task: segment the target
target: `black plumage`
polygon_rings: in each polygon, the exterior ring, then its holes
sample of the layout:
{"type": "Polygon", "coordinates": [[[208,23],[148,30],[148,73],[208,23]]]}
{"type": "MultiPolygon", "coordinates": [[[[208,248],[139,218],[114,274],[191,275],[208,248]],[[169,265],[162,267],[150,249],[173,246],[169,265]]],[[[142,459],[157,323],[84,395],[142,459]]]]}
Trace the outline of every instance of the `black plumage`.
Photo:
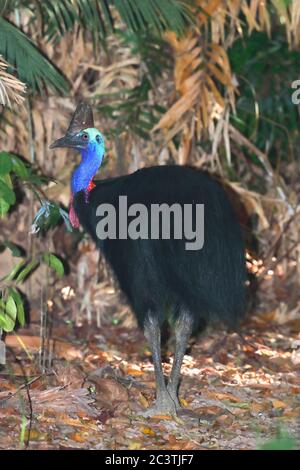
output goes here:
{"type": "Polygon", "coordinates": [[[176,317],[181,307],[186,306],[191,312],[196,327],[199,321],[215,317],[234,326],[243,312],[244,300],[245,260],[241,232],[233,211],[223,188],[207,174],[188,167],[176,166],[160,166],[141,169],[130,175],[96,182],[96,187],[91,192],[87,204],[83,192],[76,194],[74,202],[75,210],[83,227],[88,231],[111,265],[118,279],[120,286],[127,296],[142,328],[148,310],[155,310],[162,324],[169,307],[172,316],[176,317]],[[129,205],[142,202],[150,210],[151,204],[164,203],[171,204],[205,204],[205,241],[202,249],[193,251],[185,248],[186,239],[178,240],[118,240],[99,240],[96,233],[98,218],[95,211],[100,204],[109,203],[115,207],[118,221],[119,195],[127,196],[129,205]]]}
{"type": "Polygon", "coordinates": [[[212,319],[218,319],[233,326],[237,325],[244,312],[246,270],[243,241],[240,228],[230,203],[222,186],[206,173],[192,168],[180,166],[159,166],[139,170],[132,174],[116,178],[96,182],[96,187],[89,192],[88,198],[85,190],[74,194],[73,206],[81,224],[90,234],[109,262],[137,317],[140,326],[144,331],[151,348],[155,370],[157,388],[155,412],[166,412],[175,415],[179,407],[178,392],[180,369],[189,338],[195,328],[212,319]],[[204,244],[202,250],[186,250],[186,239],[114,239],[99,240],[96,229],[99,218],[96,214],[99,204],[110,204],[114,206],[118,217],[119,203],[119,196],[127,196],[129,206],[136,203],[143,204],[150,210],[151,204],[180,204],[183,209],[185,204],[204,204],[204,244]],[[166,319],[170,319],[175,331],[175,353],[172,371],[167,386],[164,380],[161,363],[161,329],[166,319]]]}
{"type": "Polygon", "coordinates": [[[142,169],[130,175],[108,180],[96,182],[96,187],[91,191],[87,205],[83,192],[76,194],[74,202],[74,207],[82,225],[90,234],[104,254],[115,272],[121,288],[125,293],[151,346],[157,378],[157,410],[174,414],[179,405],[177,394],[180,367],[189,337],[194,329],[212,319],[218,319],[235,327],[244,313],[245,287],[245,266],[244,249],[241,231],[232,208],[223,188],[207,174],[188,167],[174,166],[163,166],[142,169]],[[99,204],[108,203],[113,205],[118,216],[118,195],[127,195],[129,204],[142,203],[149,208],[152,203],[204,204],[205,211],[204,222],[205,241],[202,249],[195,251],[186,250],[185,245],[186,240],[130,240],[99,240],[96,233],[97,220],[96,211],[99,204]],[[160,366],[160,329],[167,316],[175,326],[177,367],[173,379],[174,387],[166,391],[160,366]]]}

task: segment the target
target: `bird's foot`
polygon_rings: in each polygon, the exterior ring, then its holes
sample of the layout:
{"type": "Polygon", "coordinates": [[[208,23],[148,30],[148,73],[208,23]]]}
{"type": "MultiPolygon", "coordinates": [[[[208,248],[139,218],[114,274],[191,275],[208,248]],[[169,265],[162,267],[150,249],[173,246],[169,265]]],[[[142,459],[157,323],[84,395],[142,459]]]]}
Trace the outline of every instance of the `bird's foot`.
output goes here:
{"type": "Polygon", "coordinates": [[[172,417],[176,420],[178,420],[177,413],[180,407],[180,405],[177,396],[175,401],[170,395],[167,391],[161,395],[157,398],[154,406],[140,413],[143,417],[164,416],[168,415],[172,417]]]}
{"type": "Polygon", "coordinates": [[[172,400],[175,404],[177,411],[181,408],[181,404],[178,397],[177,391],[172,387],[168,383],[167,388],[168,393],[172,400]]]}

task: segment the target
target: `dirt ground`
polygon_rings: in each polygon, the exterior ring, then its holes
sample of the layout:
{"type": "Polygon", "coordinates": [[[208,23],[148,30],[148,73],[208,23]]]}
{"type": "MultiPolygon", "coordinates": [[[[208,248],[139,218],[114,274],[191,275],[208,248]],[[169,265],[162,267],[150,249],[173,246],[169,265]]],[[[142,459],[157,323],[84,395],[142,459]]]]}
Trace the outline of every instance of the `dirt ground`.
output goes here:
{"type": "MultiPolygon", "coordinates": [[[[299,325],[294,322],[282,325],[270,326],[267,318],[257,318],[244,325],[239,333],[229,333],[221,329],[210,330],[192,342],[184,361],[180,396],[183,407],[177,421],[166,416],[145,418],[140,415],[154,400],[155,384],[151,358],[144,336],[137,328],[112,325],[98,328],[94,325],[75,328],[69,322],[59,322],[53,327],[52,340],[48,346],[53,360],[52,365],[41,374],[38,364],[40,342],[38,324],[6,337],[8,365],[1,370],[0,413],[0,449],[9,449],[125,449],[133,450],[144,449],[257,449],[280,433],[287,436],[289,446],[300,449],[300,344],[299,325]]],[[[172,362],[172,348],[170,343],[164,354],[164,371],[168,375],[172,362]]]]}

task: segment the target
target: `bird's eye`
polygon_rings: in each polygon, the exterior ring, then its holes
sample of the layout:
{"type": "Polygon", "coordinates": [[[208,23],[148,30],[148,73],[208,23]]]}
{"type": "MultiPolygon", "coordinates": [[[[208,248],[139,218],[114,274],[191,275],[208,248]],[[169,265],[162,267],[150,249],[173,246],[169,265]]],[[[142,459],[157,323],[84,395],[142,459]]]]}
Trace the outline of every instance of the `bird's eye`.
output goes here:
{"type": "Polygon", "coordinates": [[[98,134],[96,137],[96,141],[99,143],[102,141],[101,136],[98,134]]]}
{"type": "Polygon", "coordinates": [[[83,133],[82,135],[82,139],[86,141],[88,140],[88,134],[87,133],[83,133]]]}

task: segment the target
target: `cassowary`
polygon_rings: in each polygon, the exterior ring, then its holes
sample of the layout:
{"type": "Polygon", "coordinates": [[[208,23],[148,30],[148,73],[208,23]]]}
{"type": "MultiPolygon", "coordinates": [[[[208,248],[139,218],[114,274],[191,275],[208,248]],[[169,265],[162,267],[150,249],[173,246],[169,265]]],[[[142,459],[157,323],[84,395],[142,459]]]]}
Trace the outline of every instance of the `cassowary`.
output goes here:
{"type": "MultiPolygon", "coordinates": [[[[94,176],[101,165],[105,151],[103,135],[94,127],[92,108],[83,102],[77,108],[65,136],[55,141],[49,148],[70,147],[81,152],[82,160],[73,173],[71,183],[72,195],[69,214],[72,225],[77,228],[81,224],[90,234],[109,262],[134,311],[151,349],[156,379],[156,404],[149,414],[161,413],[175,415],[179,408],[178,391],[181,367],[188,341],[193,331],[211,319],[215,318],[235,326],[244,312],[245,282],[245,259],[241,230],[222,186],[206,173],[185,166],[159,166],[140,169],[132,174],[102,181],[93,181],[94,176]],[[161,228],[151,227],[150,236],[144,236],[144,227],[139,227],[140,234],[130,237],[119,230],[121,222],[133,220],[141,205],[151,213],[153,207],[170,207],[170,237],[166,236],[161,228]],[[187,249],[188,238],[181,225],[191,221],[183,217],[175,222],[175,205],[184,211],[188,205],[194,209],[198,205],[204,207],[204,217],[201,221],[205,241],[196,249],[187,249]],[[175,331],[175,353],[172,370],[166,386],[161,361],[161,331],[165,320],[169,320],[175,331]],[[99,221],[105,213],[98,207],[107,208],[109,204],[115,210],[116,220],[111,222],[112,233],[106,237],[99,235],[99,221]],[[127,205],[132,208],[127,220],[119,204],[120,196],[127,196],[127,205]]],[[[143,219],[148,228],[155,222],[143,219]]],[[[198,219],[193,214],[192,221],[194,229],[198,219]]]]}

